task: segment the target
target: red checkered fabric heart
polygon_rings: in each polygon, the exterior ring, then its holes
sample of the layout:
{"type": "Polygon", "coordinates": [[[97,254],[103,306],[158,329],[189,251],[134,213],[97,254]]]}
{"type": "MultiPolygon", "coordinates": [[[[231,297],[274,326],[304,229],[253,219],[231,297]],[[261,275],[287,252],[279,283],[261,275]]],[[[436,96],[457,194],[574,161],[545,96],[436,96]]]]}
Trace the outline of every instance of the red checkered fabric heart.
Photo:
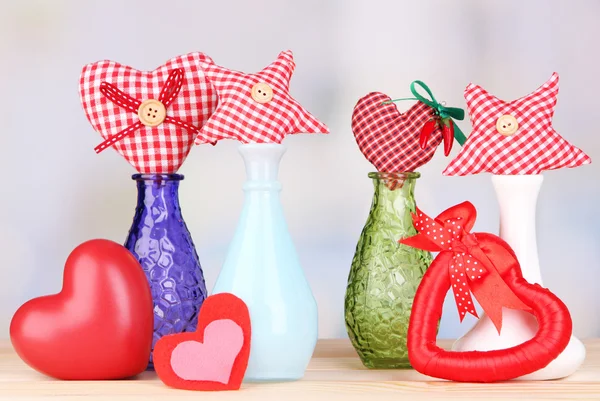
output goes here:
{"type": "Polygon", "coordinates": [[[217,106],[218,101],[215,90],[206,79],[199,64],[211,58],[203,54],[196,52],[174,58],[152,72],[139,71],[112,61],[101,61],[86,65],[83,69],[80,80],[80,97],[85,112],[94,129],[106,140],[96,148],[97,153],[112,145],[139,172],[145,174],[164,174],[176,172],[185,160],[201,127],[208,119],[217,106]]]}
{"type": "Polygon", "coordinates": [[[291,51],[280,52],[276,61],[256,74],[247,74],[217,66],[208,59],[201,64],[206,75],[218,93],[219,104],[214,113],[203,127],[197,138],[196,143],[217,141],[224,138],[236,139],[244,143],[281,143],[287,134],[306,133],[329,133],[328,128],[309,113],[295,100],[289,95],[289,84],[295,65],[291,51]]]}
{"type": "Polygon", "coordinates": [[[409,172],[414,171],[431,159],[442,139],[442,131],[436,126],[425,149],[420,148],[419,139],[423,125],[434,116],[434,109],[421,102],[417,102],[406,112],[400,113],[394,103],[383,103],[392,99],[383,93],[373,92],[360,99],[354,109],[352,119],[352,129],[358,145],[361,151],[379,172],[409,172]]]}
{"type": "Polygon", "coordinates": [[[449,176],[459,176],[484,172],[502,175],[515,175],[538,174],[545,170],[579,166],[591,163],[591,159],[585,153],[568,142],[552,128],[552,119],[557,100],[559,75],[554,73],[548,81],[533,93],[511,102],[506,102],[495,97],[479,86],[471,84],[465,89],[465,97],[473,128],[472,132],[461,151],[442,173],[449,176]]]}

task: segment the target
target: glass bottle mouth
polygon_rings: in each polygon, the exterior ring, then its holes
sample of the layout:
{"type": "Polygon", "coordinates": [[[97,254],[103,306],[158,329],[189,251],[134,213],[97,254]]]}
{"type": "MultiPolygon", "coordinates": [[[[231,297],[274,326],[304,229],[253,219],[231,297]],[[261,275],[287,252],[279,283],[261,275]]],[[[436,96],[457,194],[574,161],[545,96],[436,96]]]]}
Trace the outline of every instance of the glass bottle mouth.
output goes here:
{"type": "Polygon", "coordinates": [[[132,179],[136,181],[180,181],[184,179],[184,175],[180,174],[173,173],[171,174],[136,174],[132,175],[132,179]]]}
{"type": "Polygon", "coordinates": [[[420,178],[421,174],[417,172],[370,172],[368,175],[369,178],[382,180],[385,181],[391,180],[402,181],[409,179],[416,179],[420,178]]]}
{"type": "Polygon", "coordinates": [[[388,189],[392,191],[403,188],[405,182],[412,180],[418,179],[420,177],[420,173],[416,172],[372,172],[367,175],[372,179],[375,180],[376,184],[383,183],[388,189]]]}

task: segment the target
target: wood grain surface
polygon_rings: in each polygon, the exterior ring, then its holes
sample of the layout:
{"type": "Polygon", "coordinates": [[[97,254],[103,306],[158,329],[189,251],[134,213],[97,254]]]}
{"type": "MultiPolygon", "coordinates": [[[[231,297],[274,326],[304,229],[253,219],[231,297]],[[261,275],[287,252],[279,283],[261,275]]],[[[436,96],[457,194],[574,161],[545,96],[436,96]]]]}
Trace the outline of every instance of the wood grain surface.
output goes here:
{"type": "Polygon", "coordinates": [[[320,340],[305,376],[302,381],[277,383],[244,383],[241,390],[236,392],[202,393],[172,389],[163,385],[154,372],[145,372],[134,379],[114,381],[86,381],[70,382],[51,379],[32,370],[19,359],[8,342],[0,342],[0,400],[108,400],[112,401],[155,400],[165,401],[190,400],[276,400],[280,401],[359,400],[367,401],[386,400],[404,401],[417,400],[600,400],[600,339],[585,341],[588,353],[583,367],[575,374],[563,380],[540,382],[524,382],[518,381],[490,384],[453,383],[426,377],[412,370],[371,370],[364,368],[348,340],[320,340]]]}

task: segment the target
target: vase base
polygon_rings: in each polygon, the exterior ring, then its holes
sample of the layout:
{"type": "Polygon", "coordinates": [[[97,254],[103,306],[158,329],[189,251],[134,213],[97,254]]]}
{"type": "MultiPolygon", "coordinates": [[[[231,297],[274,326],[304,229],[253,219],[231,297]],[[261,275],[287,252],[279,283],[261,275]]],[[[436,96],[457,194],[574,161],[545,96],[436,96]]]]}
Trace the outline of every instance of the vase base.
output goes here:
{"type": "Polygon", "coordinates": [[[584,361],[586,354],[586,349],[582,342],[577,338],[573,336],[565,349],[557,358],[544,368],[540,370],[518,378],[515,380],[528,380],[535,381],[560,379],[569,376],[577,371],[584,361]]]}
{"type": "Polygon", "coordinates": [[[413,369],[409,362],[406,358],[374,358],[366,360],[361,358],[361,360],[364,366],[370,369],[413,369]]]}
{"type": "MultiPolygon", "coordinates": [[[[487,351],[499,349],[506,349],[517,345],[529,340],[534,337],[538,329],[537,320],[530,314],[519,310],[503,309],[503,327],[500,335],[487,315],[483,314],[473,328],[461,338],[454,343],[451,350],[460,352],[473,351],[487,351]]],[[[533,373],[516,378],[515,380],[552,380],[566,377],[574,373],[581,365],[585,359],[586,351],[584,345],[577,338],[572,336],[568,345],[559,356],[545,367],[533,373]]]]}
{"type": "Polygon", "coordinates": [[[286,382],[290,382],[299,380],[303,378],[303,375],[290,377],[279,377],[277,374],[272,376],[249,377],[245,377],[243,381],[246,383],[267,383],[286,382]]]}

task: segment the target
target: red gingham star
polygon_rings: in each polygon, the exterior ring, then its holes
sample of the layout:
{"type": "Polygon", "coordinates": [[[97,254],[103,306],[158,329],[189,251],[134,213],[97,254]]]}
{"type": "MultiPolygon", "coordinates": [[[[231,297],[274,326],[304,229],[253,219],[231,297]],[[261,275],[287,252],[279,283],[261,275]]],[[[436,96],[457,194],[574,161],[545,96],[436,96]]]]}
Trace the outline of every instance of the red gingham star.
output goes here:
{"type": "Polygon", "coordinates": [[[461,151],[442,173],[449,176],[474,174],[485,172],[502,175],[515,175],[538,174],[545,170],[556,169],[564,167],[575,167],[591,163],[591,159],[582,151],[572,145],[556,132],[552,126],[552,119],[557,100],[559,75],[555,72],[548,81],[533,93],[511,102],[506,102],[495,97],[476,84],[468,84],[464,94],[473,128],[472,132],[461,151]]]}
{"type": "Polygon", "coordinates": [[[224,138],[234,138],[244,143],[281,143],[287,134],[306,133],[329,133],[328,128],[309,113],[295,100],[289,95],[289,84],[295,65],[291,50],[280,53],[276,61],[256,74],[247,74],[215,65],[210,59],[201,64],[205,74],[217,92],[220,104],[197,136],[196,143],[214,142],[224,138]]]}
{"type": "MultiPolygon", "coordinates": [[[[218,105],[216,93],[201,70],[199,63],[208,57],[201,53],[196,52],[174,58],[151,72],[140,71],[109,60],[101,61],[84,66],[80,80],[80,96],[83,107],[88,119],[94,128],[105,140],[104,145],[112,146],[118,152],[139,172],[145,174],[166,174],[176,172],[187,157],[198,131],[218,105]],[[166,109],[166,119],[158,126],[147,126],[141,123],[138,110],[142,102],[151,99],[161,100],[166,109]]],[[[101,151],[105,147],[99,146],[96,150],[101,151]]]]}

